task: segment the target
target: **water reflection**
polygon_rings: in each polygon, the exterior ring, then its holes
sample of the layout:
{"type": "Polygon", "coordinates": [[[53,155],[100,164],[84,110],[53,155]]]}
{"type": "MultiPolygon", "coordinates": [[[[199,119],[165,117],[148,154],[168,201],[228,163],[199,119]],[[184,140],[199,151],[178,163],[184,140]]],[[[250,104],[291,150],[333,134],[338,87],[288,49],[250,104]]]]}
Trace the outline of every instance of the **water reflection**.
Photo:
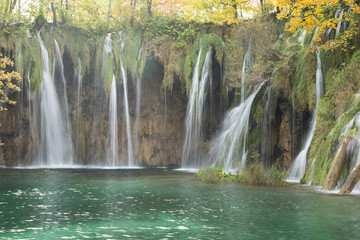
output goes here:
{"type": "Polygon", "coordinates": [[[346,239],[353,239],[360,234],[360,198],[353,196],[338,196],[321,194],[308,188],[304,189],[300,187],[278,188],[255,187],[232,184],[209,185],[196,182],[193,174],[176,171],[165,172],[161,169],[140,170],[31,170],[2,169],[0,181],[0,238],[67,239],[77,239],[81,238],[118,239],[130,238],[139,239],[183,239],[187,238],[200,239],[332,239],[336,236],[346,239]]]}

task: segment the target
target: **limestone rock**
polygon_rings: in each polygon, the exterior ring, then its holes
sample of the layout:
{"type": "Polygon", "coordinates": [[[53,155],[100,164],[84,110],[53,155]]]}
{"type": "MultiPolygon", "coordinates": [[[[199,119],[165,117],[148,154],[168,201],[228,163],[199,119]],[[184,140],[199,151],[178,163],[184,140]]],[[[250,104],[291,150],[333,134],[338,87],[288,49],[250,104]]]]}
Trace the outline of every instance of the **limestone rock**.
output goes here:
{"type": "Polygon", "coordinates": [[[329,171],[322,188],[324,190],[333,190],[336,186],[340,177],[344,167],[348,159],[348,147],[353,143],[354,139],[353,137],[349,136],[344,136],[346,137],[342,137],[341,143],[331,164],[330,170],[329,171]]]}
{"type": "Polygon", "coordinates": [[[359,182],[360,178],[360,164],[358,164],[352,171],[348,177],[347,178],[339,193],[342,194],[350,194],[358,182],[359,182]]]}

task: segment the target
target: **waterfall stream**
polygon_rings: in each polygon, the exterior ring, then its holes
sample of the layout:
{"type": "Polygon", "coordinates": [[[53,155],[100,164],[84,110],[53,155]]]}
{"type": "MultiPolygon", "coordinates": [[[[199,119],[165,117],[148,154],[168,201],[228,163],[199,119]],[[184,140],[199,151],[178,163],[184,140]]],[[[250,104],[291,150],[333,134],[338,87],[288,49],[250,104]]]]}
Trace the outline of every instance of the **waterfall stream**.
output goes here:
{"type": "Polygon", "coordinates": [[[109,106],[109,124],[110,142],[107,165],[113,167],[117,165],[118,161],[118,134],[117,113],[117,101],[116,84],[116,80],[114,74],[112,79],[110,95],[109,106]]]}
{"type": "Polygon", "coordinates": [[[219,165],[224,167],[225,171],[229,171],[244,170],[246,166],[247,154],[247,143],[248,131],[249,119],[252,106],[254,99],[264,83],[261,83],[257,88],[246,100],[226,114],[220,132],[216,138],[211,142],[210,154],[210,158],[214,165],[219,165]],[[233,160],[235,159],[241,159],[240,164],[233,160]]]}
{"type": "Polygon", "coordinates": [[[199,78],[199,68],[202,51],[202,45],[200,39],[200,48],[198,54],[196,65],[195,64],[189,99],[187,107],[186,118],[186,135],[183,147],[182,161],[181,168],[198,168],[202,166],[201,146],[202,136],[202,127],[204,119],[204,105],[207,95],[208,90],[211,83],[211,75],[210,71],[211,65],[211,54],[212,52],[210,48],[206,55],[201,74],[200,79],[199,78]]]}
{"type": "MultiPolygon", "coordinates": [[[[134,166],[135,164],[133,158],[132,138],[131,134],[130,117],[129,111],[128,96],[128,92],[127,79],[126,72],[123,65],[122,58],[120,55],[120,61],[121,73],[123,81],[124,95],[124,108],[125,112],[126,128],[127,143],[128,159],[128,166],[134,166]]],[[[123,52],[124,48],[124,43],[122,39],[122,35],[120,31],[119,35],[122,49],[123,52]]]]}
{"type": "Polygon", "coordinates": [[[266,90],[265,93],[263,101],[264,109],[261,126],[261,152],[262,158],[264,163],[269,164],[271,159],[272,152],[271,145],[271,141],[272,135],[271,137],[272,125],[272,117],[270,114],[272,105],[273,97],[273,90],[271,85],[269,85],[266,90]]]}
{"type": "Polygon", "coordinates": [[[306,141],[301,151],[295,159],[290,169],[290,173],[287,179],[287,181],[292,182],[300,182],[300,181],[306,170],[307,157],[307,153],[311,144],[314,134],[316,123],[316,113],[319,100],[323,95],[323,78],[321,66],[320,52],[319,51],[315,54],[317,55],[317,59],[316,82],[316,103],[313,115],[310,124],[310,130],[307,137],[306,141]]]}
{"type": "Polygon", "coordinates": [[[298,44],[301,45],[303,44],[305,37],[307,32],[305,28],[299,36],[298,39],[298,44]]]}
{"type": "Polygon", "coordinates": [[[254,65],[253,59],[251,55],[251,39],[250,37],[249,45],[246,53],[244,57],[242,68],[241,85],[241,102],[242,104],[245,100],[245,89],[246,71],[247,69],[254,65]]]}
{"type": "Polygon", "coordinates": [[[141,101],[141,79],[139,73],[139,68],[142,52],[142,46],[139,50],[137,62],[136,82],[136,115],[135,132],[136,130],[135,137],[135,152],[134,150],[135,156],[135,161],[138,162],[139,162],[139,147],[140,125],[140,121],[141,101]]]}
{"type": "Polygon", "coordinates": [[[342,21],[342,17],[344,12],[344,8],[343,10],[342,8],[341,13],[340,10],[336,10],[339,11],[340,12],[339,15],[338,14],[339,20],[337,24],[336,33],[335,38],[337,37],[340,32],[341,28],[342,21]]]}
{"type": "MultiPolygon", "coordinates": [[[[352,167],[351,171],[357,167],[360,163],[360,112],[358,112],[349,122],[349,123],[344,126],[340,134],[339,141],[341,141],[341,137],[346,136],[347,136],[350,130],[356,128],[357,130],[355,135],[356,139],[356,144],[352,144],[351,149],[348,149],[348,153],[353,156],[351,165],[352,167]]],[[[355,192],[360,193],[360,183],[359,181],[353,190],[353,192],[355,192]]]]}
{"type": "MultiPolygon", "coordinates": [[[[40,87],[41,97],[40,101],[41,113],[41,136],[40,165],[51,166],[53,167],[60,166],[72,165],[73,161],[72,152],[72,144],[69,126],[67,123],[67,109],[62,109],[58,95],[54,84],[54,80],[50,71],[49,59],[48,52],[42,39],[39,32],[37,32],[38,39],[40,43],[43,63],[43,78],[40,87]]],[[[64,99],[67,94],[65,93],[66,85],[64,85],[64,99]]]]}
{"type": "Polygon", "coordinates": [[[77,111],[76,122],[77,134],[78,138],[76,143],[76,147],[77,161],[79,161],[80,157],[80,147],[79,149],[80,143],[79,145],[80,138],[79,140],[81,125],[81,110],[82,112],[81,105],[82,86],[82,82],[81,67],[82,69],[81,60],[79,56],[78,61],[78,65],[77,82],[77,111]]]}
{"type": "MultiPolygon", "coordinates": [[[[107,156],[106,166],[113,167],[118,165],[118,133],[117,110],[117,98],[116,83],[116,79],[113,70],[115,69],[111,69],[112,73],[111,84],[109,102],[109,132],[108,136],[109,140],[109,146],[107,156]]],[[[105,55],[111,56],[111,62],[113,67],[114,62],[113,49],[111,35],[111,33],[109,33],[106,38],[104,42],[103,50],[104,58],[102,59],[107,59],[105,55]]],[[[103,74],[104,76],[104,71],[103,74]]]]}

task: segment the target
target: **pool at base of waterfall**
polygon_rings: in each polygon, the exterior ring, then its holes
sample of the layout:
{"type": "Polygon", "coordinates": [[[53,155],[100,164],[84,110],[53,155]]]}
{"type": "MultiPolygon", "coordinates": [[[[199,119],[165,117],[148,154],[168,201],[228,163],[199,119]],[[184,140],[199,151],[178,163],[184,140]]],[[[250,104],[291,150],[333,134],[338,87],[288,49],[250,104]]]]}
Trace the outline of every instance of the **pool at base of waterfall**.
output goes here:
{"type": "Polygon", "coordinates": [[[214,185],[197,182],[194,173],[159,169],[22,169],[0,169],[0,239],[172,239],[338,239],[357,239],[360,234],[360,196],[342,196],[320,193],[311,188],[307,188],[297,185],[281,188],[257,187],[238,184],[220,184],[214,185]]]}

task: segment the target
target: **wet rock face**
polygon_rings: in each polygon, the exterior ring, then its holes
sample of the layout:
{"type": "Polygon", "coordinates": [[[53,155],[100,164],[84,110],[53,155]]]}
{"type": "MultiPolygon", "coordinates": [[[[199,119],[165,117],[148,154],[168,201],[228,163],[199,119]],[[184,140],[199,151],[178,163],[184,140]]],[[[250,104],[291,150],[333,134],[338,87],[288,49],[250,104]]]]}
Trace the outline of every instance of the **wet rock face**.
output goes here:
{"type": "Polygon", "coordinates": [[[360,180],[360,164],[358,164],[352,171],[348,177],[347,178],[339,193],[342,194],[350,194],[355,187],[356,185],[360,180]]]}
{"type": "MultiPolygon", "coordinates": [[[[175,83],[173,91],[165,94],[161,91],[164,68],[153,59],[147,62],[144,75],[142,79],[141,104],[139,127],[138,153],[135,152],[136,132],[136,82],[130,74],[128,74],[129,103],[133,150],[134,155],[138,165],[149,166],[177,166],[181,165],[182,147],[184,135],[184,120],[186,112],[187,100],[182,93],[179,81],[175,83]]],[[[82,78],[82,90],[79,100],[78,96],[77,75],[74,69],[74,64],[69,57],[69,53],[65,50],[63,55],[64,71],[66,79],[69,110],[69,117],[72,127],[72,135],[74,156],[74,163],[82,165],[105,165],[109,146],[109,102],[103,88],[99,74],[96,70],[95,61],[90,64],[94,67],[87,69],[82,78]]],[[[41,130],[39,112],[36,116],[38,124],[29,124],[34,120],[34,116],[29,116],[29,107],[26,82],[23,91],[15,96],[17,104],[5,112],[0,112],[0,140],[5,144],[0,149],[0,165],[14,166],[19,165],[36,164],[40,145],[39,134],[41,130]]],[[[117,81],[117,90],[118,134],[118,154],[119,158],[118,165],[127,165],[128,161],[126,129],[125,121],[123,88],[122,81],[117,81]]],[[[59,82],[58,74],[57,70],[55,76],[55,84],[59,82]]],[[[92,55],[94,60],[96,55],[94,51],[92,55]]],[[[58,89],[59,95],[64,90],[58,89]]],[[[39,100],[35,103],[40,106],[39,100]]],[[[35,97],[30,104],[33,110],[32,103],[35,97]]]]}
{"type": "Polygon", "coordinates": [[[278,107],[276,115],[277,115],[277,126],[275,126],[274,133],[273,135],[277,137],[277,142],[275,148],[279,151],[277,154],[282,160],[282,166],[286,168],[290,167],[293,161],[294,151],[296,151],[296,138],[293,137],[293,131],[297,132],[297,128],[293,128],[293,122],[294,118],[291,106],[286,99],[278,98],[278,107]]]}
{"type": "MultiPolygon", "coordinates": [[[[351,149],[348,147],[355,143],[356,141],[357,140],[350,136],[345,136],[347,137],[342,137],[342,139],[340,145],[332,162],[327,176],[323,185],[323,189],[326,190],[333,190],[336,186],[337,185],[342,173],[345,166],[345,165],[349,159],[349,153],[348,149],[351,149]]],[[[352,172],[353,176],[354,177],[350,177],[348,181],[347,179],[348,184],[344,186],[348,185],[347,189],[349,189],[351,185],[352,187],[353,188],[357,182],[355,182],[351,184],[352,181],[359,180],[360,176],[358,171],[352,172]]],[[[346,193],[346,187],[344,187],[343,193],[346,193]]],[[[349,191],[351,192],[352,189],[349,191]]]]}
{"type": "MultiPolygon", "coordinates": [[[[153,74],[145,74],[142,79],[141,94],[141,101],[139,143],[139,153],[138,160],[140,165],[153,166],[165,166],[174,165],[179,166],[181,163],[182,147],[184,136],[184,120],[186,112],[186,100],[181,94],[179,83],[176,83],[172,93],[165,94],[160,92],[162,81],[162,74],[163,76],[162,66],[155,62],[155,60],[150,60],[147,64],[147,68],[153,68],[154,72],[145,68],[145,73],[150,72],[153,74]]],[[[132,129],[135,129],[135,94],[134,87],[131,87],[132,91],[131,103],[131,108],[132,124],[132,129]]],[[[134,139],[135,133],[132,138],[134,139]]]]}

